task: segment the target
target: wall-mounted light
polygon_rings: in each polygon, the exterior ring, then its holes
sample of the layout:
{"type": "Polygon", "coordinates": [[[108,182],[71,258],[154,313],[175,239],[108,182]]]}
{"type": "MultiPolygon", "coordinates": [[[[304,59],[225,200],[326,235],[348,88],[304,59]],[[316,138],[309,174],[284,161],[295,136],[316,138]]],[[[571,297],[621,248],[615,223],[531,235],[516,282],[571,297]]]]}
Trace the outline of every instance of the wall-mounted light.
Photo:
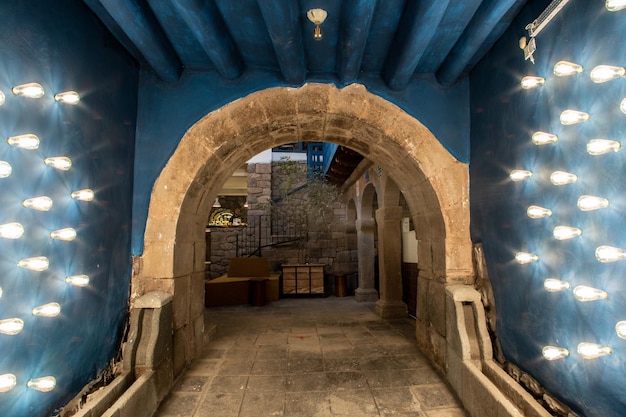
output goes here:
{"type": "Polygon", "coordinates": [[[550,181],[555,185],[565,185],[570,184],[576,182],[578,178],[575,174],[562,171],[554,171],[550,176],[550,181]]]}
{"type": "Polygon", "coordinates": [[[568,226],[556,226],[553,230],[553,235],[555,239],[560,240],[568,240],[582,235],[582,229],[568,226]]]}
{"type": "Polygon", "coordinates": [[[525,180],[531,177],[533,174],[531,171],[527,170],[520,170],[516,169],[511,171],[509,176],[511,180],[517,182],[525,180]]]}
{"type": "Polygon", "coordinates": [[[526,264],[538,261],[540,259],[539,258],[536,254],[524,252],[517,252],[515,256],[515,261],[520,264],[526,264]]]}
{"type": "Polygon", "coordinates": [[[66,91],[68,92],[64,92],[55,94],[54,99],[58,102],[72,105],[76,105],[80,101],[80,97],[78,93],[74,91],[66,91]]]}
{"type": "Polygon", "coordinates": [[[626,0],[606,0],[605,6],[607,10],[612,11],[612,12],[621,10],[626,8],[626,0]]]}
{"type": "Polygon", "coordinates": [[[573,110],[568,109],[562,112],[560,116],[560,122],[564,125],[571,125],[581,123],[586,121],[590,118],[589,114],[584,112],[573,110]]]}
{"type": "Polygon", "coordinates": [[[314,40],[318,41],[322,40],[323,36],[322,34],[321,25],[325,20],[327,16],[327,12],[323,9],[316,8],[318,9],[311,9],[307,12],[307,16],[310,21],[314,24],[314,29],[313,36],[314,40]]]}
{"type": "Polygon", "coordinates": [[[18,260],[18,266],[22,268],[40,272],[47,270],[49,266],[49,262],[48,258],[41,256],[25,258],[18,260]]]}
{"type": "Polygon", "coordinates": [[[609,203],[608,199],[601,197],[594,196],[588,195],[583,195],[578,198],[577,203],[577,207],[582,211],[591,211],[600,209],[608,207],[609,203]]]}
{"type": "Polygon", "coordinates": [[[593,139],[588,142],[586,147],[587,151],[590,155],[600,155],[619,151],[621,148],[621,143],[617,141],[605,139],[593,139]]]}
{"type": "Polygon", "coordinates": [[[549,292],[558,292],[563,291],[570,288],[570,284],[568,282],[561,280],[557,278],[547,278],[544,282],[544,289],[549,292]]]}
{"type": "Polygon", "coordinates": [[[593,68],[590,74],[591,80],[595,83],[602,83],[610,81],[623,76],[626,74],[626,69],[622,67],[613,66],[605,65],[600,65],[593,68]]]}
{"type": "Polygon", "coordinates": [[[626,339],[626,321],[621,321],[617,323],[616,324],[615,329],[618,336],[623,339],[626,339]]]}
{"type": "Polygon", "coordinates": [[[6,178],[11,175],[12,171],[12,167],[9,163],[4,161],[0,161],[0,178],[6,178]]]}
{"type": "Polygon", "coordinates": [[[598,261],[605,263],[621,261],[626,259],[626,251],[623,249],[610,246],[604,245],[596,248],[595,255],[598,261]]]}
{"type": "Polygon", "coordinates": [[[59,229],[51,232],[49,236],[53,239],[65,241],[71,241],[75,239],[77,235],[77,233],[75,229],[71,228],[62,228],[64,229],[59,229]]]}
{"type": "Polygon", "coordinates": [[[33,315],[43,317],[55,317],[59,315],[61,310],[61,306],[58,303],[55,302],[46,304],[33,308],[32,313],[33,315]]]}
{"type": "Polygon", "coordinates": [[[28,83],[12,87],[12,91],[14,95],[19,95],[24,97],[33,98],[41,98],[44,94],[44,88],[40,84],[32,82],[34,83],[28,83]]]}
{"type": "Polygon", "coordinates": [[[612,354],[612,348],[608,346],[604,346],[597,344],[584,342],[579,344],[577,348],[577,352],[585,359],[594,359],[603,356],[612,354]]]}
{"type": "Polygon", "coordinates": [[[44,163],[47,165],[59,170],[63,170],[66,171],[70,169],[72,165],[72,162],[70,158],[62,156],[58,157],[48,157],[44,159],[44,163]]]}
{"type": "Polygon", "coordinates": [[[560,347],[554,346],[545,346],[542,350],[542,356],[547,360],[554,361],[569,356],[570,353],[568,349],[560,347]]]}
{"type": "Polygon", "coordinates": [[[90,189],[81,189],[83,190],[78,190],[71,193],[71,198],[82,201],[91,201],[94,199],[95,195],[94,191],[90,189]]]}
{"type": "Polygon", "coordinates": [[[559,61],[554,65],[553,72],[555,75],[561,77],[574,75],[579,74],[583,72],[583,67],[580,65],[566,61],[559,61]]]}
{"type": "Polygon", "coordinates": [[[65,278],[65,282],[68,284],[79,287],[85,287],[89,284],[90,280],[89,276],[84,274],[78,274],[80,275],[75,275],[69,276],[65,278]]]}
{"type": "Polygon", "coordinates": [[[608,298],[608,293],[602,290],[595,288],[587,286],[580,285],[574,288],[573,293],[575,297],[578,301],[585,302],[595,301],[604,299],[608,298]]]}
{"type": "Polygon", "coordinates": [[[220,198],[216,197],[214,202],[212,206],[214,208],[221,208],[221,203],[220,205],[219,199],[220,198]]]}
{"type": "Polygon", "coordinates": [[[40,143],[39,139],[36,135],[32,134],[25,134],[21,135],[13,136],[7,138],[7,143],[12,146],[28,150],[34,150],[38,148],[40,143]]]}
{"type": "Polygon", "coordinates": [[[53,200],[46,196],[41,196],[27,199],[22,202],[22,205],[27,208],[33,209],[39,211],[49,211],[53,205],[53,200]]]}
{"type": "Polygon", "coordinates": [[[535,219],[543,218],[548,217],[552,215],[552,210],[542,207],[534,205],[528,207],[527,212],[528,217],[535,219]]]}
{"type": "Polygon", "coordinates": [[[536,88],[544,84],[545,84],[545,78],[541,77],[533,76],[524,76],[520,82],[522,89],[531,89],[536,88]]]}
{"type": "Polygon", "coordinates": [[[0,237],[10,239],[19,239],[23,235],[24,231],[23,227],[20,223],[14,222],[10,222],[12,223],[8,223],[0,225],[0,237]]]}
{"type": "Polygon", "coordinates": [[[11,390],[16,386],[17,380],[15,375],[13,374],[3,374],[1,375],[0,376],[0,392],[7,392],[11,390]]]}
{"type": "Polygon", "coordinates": [[[43,376],[45,377],[36,378],[32,379],[27,382],[27,387],[41,392],[48,392],[53,390],[56,386],[56,379],[52,376],[43,376]]]}
{"type": "Polygon", "coordinates": [[[558,141],[558,136],[550,133],[538,131],[538,132],[533,133],[531,139],[534,145],[544,145],[548,144],[555,143],[558,141]]]}
{"type": "Polygon", "coordinates": [[[6,319],[0,320],[0,333],[7,335],[14,335],[19,334],[22,330],[24,326],[23,320],[16,318],[6,319]]]}

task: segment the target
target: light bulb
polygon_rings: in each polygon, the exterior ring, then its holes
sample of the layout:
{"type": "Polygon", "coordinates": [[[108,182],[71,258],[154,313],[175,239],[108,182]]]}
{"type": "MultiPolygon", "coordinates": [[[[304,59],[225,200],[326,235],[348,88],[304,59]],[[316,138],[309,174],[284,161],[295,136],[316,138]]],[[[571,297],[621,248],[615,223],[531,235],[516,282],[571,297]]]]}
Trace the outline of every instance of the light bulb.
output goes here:
{"type": "Polygon", "coordinates": [[[62,156],[60,157],[48,157],[44,159],[44,163],[49,166],[53,167],[53,168],[66,171],[70,169],[72,165],[72,163],[71,159],[67,157],[62,156]]]}
{"type": "Polygon", "coordinates": [[[577,176],[574,174],[562,171],[554,171],[550,176],[550,181],[555,185],[565,185],[573,183],[577,181],[577,176]]]}
{"type": "Polygon", "coordinates": [[[523,89],[532,89],[540,86],[544,84],[545,84],[545,79],[541,77],[531,76],[526,76],[524,77],[523,77],[520,84],[523,89]]]}
{"type": "Polygon", "coordinates": [[[17,318],[6,319],[0,320],[0,333],[8,335],[15,335],[20,333],[24,327],[24,323],[21,319],[17,318]]]}
{"type": "Polygon", "coordinates": [[[544,132],[535,132],[532,136],[532,142],[536,145],[543,145],[547,144],[556,143],[558,140],[558,136],[556,135],[544,132]]]}
{"type": "Polygon", "coordinates": [[[568,282],[561,280],[557,278],[547,278],[544,282],[544,289],[549,292],[559,292],[570,288],[570,284],[568,282]]]}
{"type": "Polygon", "coordinates": [[[622,77],[626,73],[626,69],[622,67],[613,66],[605,65],[599,65],[592,69],[590,74],[591,80],[595,83],[602,83],[606,82],[622,77]]]}
{"type": "Polygon", "coordinates": [[[626,114],[626,98],[624,98],[620,103],[620,110],[621,112],[626,114]]]}
{"type": "Polygon", "coordinates": [[[59,315],[61,310],[61,306],[57,303],[53,302],[36,307],[32,309],[32,314],[36,316],[47,317],[55,317],[59,315]]]}
{"type": "Polygon", "coordinates": [[[570,353],[568,349],[560,347],[554,346],[545,346],[542,350],[542,356],[547,360],[551,361],[561,359],[565,357],[569,356],[570,353]]]}
{"type": "Polygon", "coordinates": [[[574,238],[582,235],[582,229],[568,226],[556,226],[553,230],[553,235],[555,239],[560,240],[566,240],[574,238]]]}
{"type": "Polygon", "coordinates": [[[64,92],[55,94],[54,99],[58,102],[64,103],[67,104],[76,105],[80,101],[80,97],[78,93],[74,91],[66,91],[68,92],[64,92]]]}
{"type": "Polygon", "coordinates": [[[574,288],[573,293],[576,299],[583,302],[595,301],[608,298],[608,295],[606,291],[586,286],[580,285],[574,288]]]}
{"type": "Polygon", "coordinates": [[[24,134],[22,135],[12,136],[7,139],[7,143],[12,146],[28,150],[33,150],[38,149],[40,141],[36,135],[32,134],[24,134]]]}
{"type": "Polygon", "coordinates": [[[84,189],[76,191],[75,191],[71,193],[71,197],[78,200],[83,201],[92,201],[94,198],[94,191],[90,189],[84,189]]]}
{"type": "Polygon", "coordinates": [[[28,83],[12,87],[12,91],[14,95],[18,95],[30,98],[41,98],[44,94],[44,89],[40,84],[32,82],[34,83],[28,83]]]}
{"type": "Polygon", "coordinates": [[[623,339],[626,339],[626,321],[621,321],[617,323],[616,324],[615,329],[618,336],[623,339]]]}
{"type": "Polygon", "coordinates": [[[22,268],[40,272],[41,271],[47,270],[49,266],[49,262],[48,258],[41,256],[36,257],[25,258],[18,261],[18,266],[22,268]]]}
{"type": "Polygon", "coordinates": [[[577,348],[577,352],[585,359],[594,359],[602,356],[609,355],[613,352],[610,346],[604,346],[597,344],[584,342],[579,344],[577,348]]]}
{"type": "Polygon", "coordinates": [[[0,237],[10,239],[17,239],[22,236],[24,232],[24,227],[19,223],[13,222],[9,223],[0,225],[0,237]]]}
{"type": "Polygon", "coordinates": [[[0,392],[7,392],[11,390],[16,386],[17,380],[15,375],[11,374],[3,374],[1,375],[0,376],[0,392]]]}
{"type": "Polygon", "coordinates": [[[560,120],[561,124],[566,125],[571,125],[576,124],[587,121],[590,117],[588,113],[583,112],[574,110],[564,110],[560,116],[560,120]]]}
{"type": "Polygon", "coordinates": [[[4,104],[5,100],[5,95],[1,90],[0,92],[0,105],[4,104]]]}
{"type": "Polygon", "coordinates": [[[625,8],[626,8],[626,0],[606,0],[605,6],[608,10],[612,12],[621,10],[625,8]]]}
{"type": "Polygon", "coordinates": [[[24,207],[29,208],[40,211],[49,211],[53,205],[53,200],[46,196],[37,197],[24,200],[22,204],[24,207]]]}
{"type": "Polygon", "coordinates": [[[583,67],[580,65],[566,61],[560,61],[555,64],[553,71],[555,75],[560,77],[573,75],[578,74],[583,72],[583,67]]]}
{"type": "Polygon", "coordinates": [[[10,164],[4,161],[0,161],[0,178],[5,178],[11,175],[12,171],[12,168],[10,164]]]}
{"type": "Polygon", "coordinates": [[[626,259],[626,251],[620,248],[608,246],[604,245],[605,246],[600,246],[596,248],[595,255],[598,261],[605,263],[612,262],[620,261],[626,259]]]}
{"type": "Polygon", "coordinates": [[[0,299],[2,297],[3,291],[1,287],[0,288],[0,299]]]}
{"type": "Polygon", "coordinates": [[[593,139],[588,142],[586,147],[587,151],[590,155],[600,155],[612,152],[616,152],[620,150],[621,146],[621,143],[617,141],[605,139],[593,139]]]}
{"type": "Polygon", "coordinates": [[[53,390],[56,386],[56,379],[52,376],[46,376],[38,378],[30,379],[27,383],[28,388],[43,392],[49,392],[53,390]]]}
{"type": "Polygon", "coordinates": [[[527,212],[528,217],[535,219],[548,217],[552,215],[552,210],[538,206],[534,205],[528,207],[527,212]]]}
{"type": "Polygon", "coordinates": [[[71,241],[75,239],[77,234],[75,229],[71,228],[62,228],[64,229],[59,229],[51,232],[50,234],[50,238],[64,241],[71,241]]]}
{"type": "Polygon", "coordinates": [[[577,207],[582,211],[591,211],[599,209],[609,207],[609,200],[605,198],[594,196],[587,195],[579,196],[577,203],[577,207]]]}
{"type": "Polygon", "coordinates": [[[538,261],[539,257],[535,254],[523,252],[520,252],[516,253],[515,258],[516,262],[520,264],[525,264],[538,261]]]}
{"type": "Polygon", "coordinates": [[[530,171],[526,170],[512,170],[509,176],[512,181],[519,182],[531,177],[534,174],[530,171]]]}
{"type": "Polygon", "coordinates": [[[66,277],[65,282],[68,284],[73,285],[79,287],[86,287],[89,283],[90,279],[89,276],[82,274],[78,275],[75,275],[66,277]]]}

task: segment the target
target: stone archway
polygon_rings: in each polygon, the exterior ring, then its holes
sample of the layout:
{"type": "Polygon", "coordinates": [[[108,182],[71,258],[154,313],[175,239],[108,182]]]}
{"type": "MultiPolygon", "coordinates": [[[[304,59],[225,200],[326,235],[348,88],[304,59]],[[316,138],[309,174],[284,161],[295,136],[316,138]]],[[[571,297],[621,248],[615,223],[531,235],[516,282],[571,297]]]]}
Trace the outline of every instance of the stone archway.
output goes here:
{"type": "MultiPolygon", "coordinates": [[[[432,313],[444,313],[444,285],[448,282],[467,282],[472,278],[471,244],[469,230],[468,166],[457,161],[422,124],[393,104],[369,92],[362,85],[351,85],[342,89],[326,84],[307,84],[300,88],[272,88],[254,93],[212,112],[197,122],[184,136],[155,183],[152,193],[144,241],[144,252],[140,261],[141,267],[132,282],[132,299],[149,291],[164,291],[174,295],[174,374],[178,373],[197,353],[203,334],[204,226],[213,201],[220,187],[236,168],[263,150],[286,143],[301,141],[328,141],[353,149],[367,158],[388,168],[388,174],[394,179],[409,205],[415,224],[420,226],[416,233],[421,242],[420,251],[425,277],[435,283],[427,292],[436,292],[441,301],[432,313]]],[[[445,314],[442,314],[433,334],[429,334],[432,318],[425,317],[423,333],[418,330],[418,338],[435,352],[435,361],[443,362],[443,353],[437,353],[445,343],[445,314]]]]}

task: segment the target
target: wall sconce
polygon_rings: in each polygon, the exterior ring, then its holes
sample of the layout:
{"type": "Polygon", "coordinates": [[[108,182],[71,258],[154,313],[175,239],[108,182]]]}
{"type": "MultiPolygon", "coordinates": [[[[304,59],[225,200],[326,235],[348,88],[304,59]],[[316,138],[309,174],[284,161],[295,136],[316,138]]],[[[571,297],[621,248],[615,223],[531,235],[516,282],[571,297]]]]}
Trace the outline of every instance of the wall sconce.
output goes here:
{"type": "Polygon", "coordinates": [[[221,206],[220,202],[219,201],[219,197],[216,197],[216,198],[212,206],[214,208],[220,208],[221,206]]]}
{"type": "Polygon", "coordinates": [[[310,9],[307,13],[308,18],[314,25],[314,31],[313,36],[314,40],[318,41],[322,40],[323,34],[322,36],[321,25],[325,20],[327,16],[327,12],[322,9],[310,9]]]}

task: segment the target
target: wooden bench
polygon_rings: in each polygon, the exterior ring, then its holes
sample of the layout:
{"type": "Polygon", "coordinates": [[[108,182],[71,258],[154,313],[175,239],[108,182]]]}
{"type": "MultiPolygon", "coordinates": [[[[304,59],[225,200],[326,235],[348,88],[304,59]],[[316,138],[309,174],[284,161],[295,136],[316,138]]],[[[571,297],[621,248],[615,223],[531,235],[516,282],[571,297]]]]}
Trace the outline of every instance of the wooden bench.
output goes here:
{"type": "Polygon", "coordinates": [[[205,282],[205,307],[245,304],[251,304],[250,279],[267,278],[265,290],[265,301],[268,302],[279,300],[279,280],[280,274],[270,274],[268,262],[266,258],[250,257],[252,258],[232,258],[229,263],[227,274],[205,282]]]}

